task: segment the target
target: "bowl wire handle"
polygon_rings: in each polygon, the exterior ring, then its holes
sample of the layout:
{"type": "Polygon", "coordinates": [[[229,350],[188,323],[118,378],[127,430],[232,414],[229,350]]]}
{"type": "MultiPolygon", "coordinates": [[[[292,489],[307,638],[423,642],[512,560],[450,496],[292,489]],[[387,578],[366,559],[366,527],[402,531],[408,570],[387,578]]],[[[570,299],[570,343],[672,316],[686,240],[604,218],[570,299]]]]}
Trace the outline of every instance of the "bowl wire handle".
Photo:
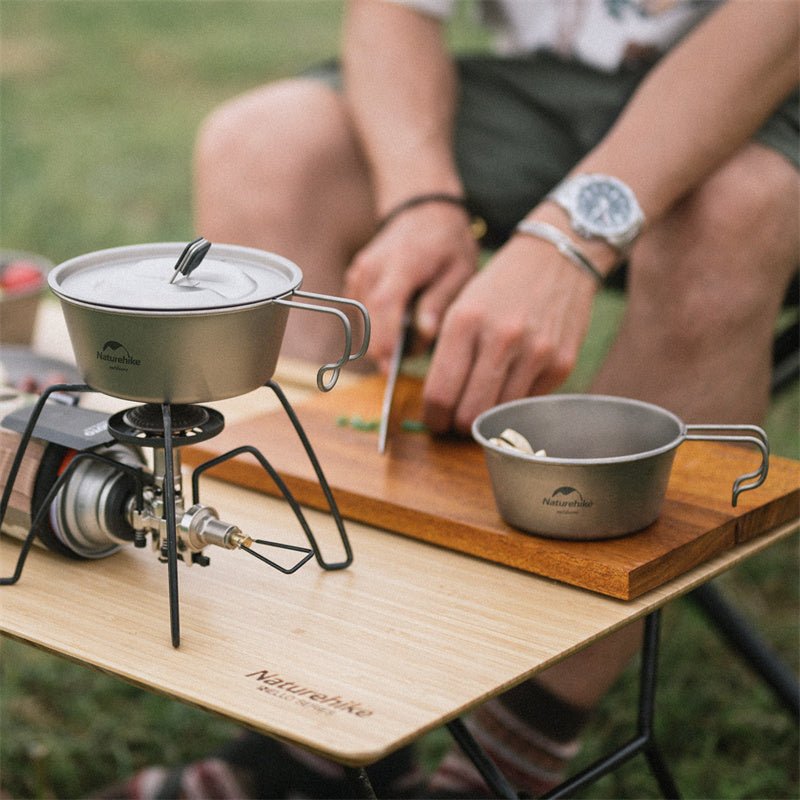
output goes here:
{"type": "Polygon", "coordinates": [[[303,310],[316,311],[331,314],[337,317],[343,325],[345,337],[345,341],[343,354],[337,361],[323,365],[317,372],[317,387],[324,392],[330,391],[336,384],[341,369],[346,363],[359,359],[366,353],[370,338],[370,319],[366,307],[360,302],[345,298],[302,291],[298,289],[294,291],[293,296],[318,301],[343,304],[356,308],[362,316],[364,328],[362,343],[358,351],[353,355],[352,350],[352,331],[349,319],[341,310],[313,303],[299,303],[283,298],[279,298],[274,301],[279,304],[303,310]],[[331,373],[327,380],[325,375],[331,373]]]}
{"type": "Polygon", "coordinates": [[[762,485],[767,478],[769,462],[769,444],[767,434],[761,427],[753,425],[716,425],[686,424],[685,429],[685,439],[696,441],[713,441],[749,444],[758,448],[761,454],[761,463],[758,469],[740,476],[733,482],[731,505],[736,508],[739,495],[743,492],[754,489],[762,485]]]}

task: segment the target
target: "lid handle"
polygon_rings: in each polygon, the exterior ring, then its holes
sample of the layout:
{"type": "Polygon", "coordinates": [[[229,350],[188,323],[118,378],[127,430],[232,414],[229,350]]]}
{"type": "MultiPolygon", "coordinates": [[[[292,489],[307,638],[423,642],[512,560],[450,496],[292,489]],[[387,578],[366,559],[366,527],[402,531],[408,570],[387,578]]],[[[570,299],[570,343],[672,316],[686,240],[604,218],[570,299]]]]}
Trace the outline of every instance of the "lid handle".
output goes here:
{"type": "Polygon", "coordinates": [[[202,262],[211,247],[211,243],[202,236],[190,242],[184,249],[177,261],[174,268],[174,272],[169,282],[171,284],[179,277],[187,277],[202,262]]]}

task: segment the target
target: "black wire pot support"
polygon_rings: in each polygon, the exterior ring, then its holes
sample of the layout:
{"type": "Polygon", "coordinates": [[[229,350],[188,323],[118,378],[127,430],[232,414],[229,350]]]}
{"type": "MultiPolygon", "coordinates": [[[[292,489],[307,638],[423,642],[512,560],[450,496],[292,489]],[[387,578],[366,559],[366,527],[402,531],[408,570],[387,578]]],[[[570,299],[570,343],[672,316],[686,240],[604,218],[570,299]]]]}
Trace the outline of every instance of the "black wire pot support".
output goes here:
{"type": "MultiPolygon", "coordinates": [[[[294,513],[311,547],[311,551],[279,543],[262,540],[254,540],[257,544],[309,552],[309,558],[312,553],[318,564],[324,570],[332,571],[347,568],[353,562],[353,554],[342,516],[320,464],[300,421],[283,391],[275,381],[271,380],[264,385],[275,393],[294,428],[312,466],[339,534],[345,556],[343,560],[331,562],[325,560],[317,541],[300,505],[281,476],[258,449],[250,445],[243,445],[205,462],[194,469],[191,479],[192,483],[192,503],[200,503],[199,480],[204,472],[218,465],[241,455],[248,454],[253,456],[273,481],[294,513]]],[[[284,569],[255,552],[247,551],[285,573],[294,572],[308,560],[307,558],[288,570],[284,569]]]]}

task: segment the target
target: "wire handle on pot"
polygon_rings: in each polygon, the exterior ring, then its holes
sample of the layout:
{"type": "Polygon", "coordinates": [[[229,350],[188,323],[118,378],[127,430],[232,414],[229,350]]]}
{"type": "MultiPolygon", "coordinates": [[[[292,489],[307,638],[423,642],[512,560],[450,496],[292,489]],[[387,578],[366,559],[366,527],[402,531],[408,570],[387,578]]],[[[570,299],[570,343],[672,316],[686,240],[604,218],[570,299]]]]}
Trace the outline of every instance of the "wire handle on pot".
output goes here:
{"type": "Polygon", "coordinates": [[[759,449],[762,457],[760,466],[757,470],[740,476],[733,482],[731,505],[736,508],[739,495],[743,492],[754,489],[762,485],[766,479],[768,473],[769,459],[769,444],[766,432],[760,427],[753,425],[703,425],[699,424],[691,425],[686,424],[685,428],[686,434],[684,439],[698,441],[714,441],[740,443],[753,445],[759,449]]]}
{"type": "Polygon", "coordinates": [[[345,336],[344,354],[336,361],[323,365],[317,372],[317,387],[324,392],[330,391],[336,384],[341,369],[347,362],[359,359],[366,353],[369,344],[371,327],[369,315],[365,306],[361,303],[351,299],[308,292],[295,289],[293,296],[326,302],[337,303],[354,307],[358,310],[362,317],[364,328],[362,343],[358,351],[352,355],[352,331],[350,321],[344,313],[338,309],[311,303],[298,303],[283,298],[275,299],[275,303],[304,310],[317,311],[334,315],[342,322],[345,336]],[[326,381],[325,376],[328,371],[332,374],[326,381]]]}

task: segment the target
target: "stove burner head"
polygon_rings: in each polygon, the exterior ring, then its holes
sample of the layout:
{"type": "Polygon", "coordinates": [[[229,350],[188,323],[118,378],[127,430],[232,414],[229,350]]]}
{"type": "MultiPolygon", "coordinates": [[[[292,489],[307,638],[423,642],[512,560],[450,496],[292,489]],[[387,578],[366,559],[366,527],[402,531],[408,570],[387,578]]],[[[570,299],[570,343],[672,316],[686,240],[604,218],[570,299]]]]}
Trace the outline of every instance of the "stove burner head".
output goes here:
{"type": "MultiPolygon", "coordinates": [[[[161,405],[152,403],[133,407],[114,414],[108,421],[109,433],[119,441],[147,447],[165,447],[163,411],[161,405]]],[[[224,419],[220,413],[209,407],[194,405],[170,405],[170,412],[173,446],[179,446],[203,441],[212,437],[220,432],[224,426],[224,419]]]]}
{"type": "MultiPolygon", "coordinates": [[[[149,434],[163,435],[164,427],[162,409],[160,405],[152,403],[129,408],[123,412],[123,420],[129,426],[149,434]]],[[[209,421],[209,410],[203,406],[189,405],[173,405],[171,409],[171,420],[173,436],[194,428],[201,427],[209,421]]]]}

